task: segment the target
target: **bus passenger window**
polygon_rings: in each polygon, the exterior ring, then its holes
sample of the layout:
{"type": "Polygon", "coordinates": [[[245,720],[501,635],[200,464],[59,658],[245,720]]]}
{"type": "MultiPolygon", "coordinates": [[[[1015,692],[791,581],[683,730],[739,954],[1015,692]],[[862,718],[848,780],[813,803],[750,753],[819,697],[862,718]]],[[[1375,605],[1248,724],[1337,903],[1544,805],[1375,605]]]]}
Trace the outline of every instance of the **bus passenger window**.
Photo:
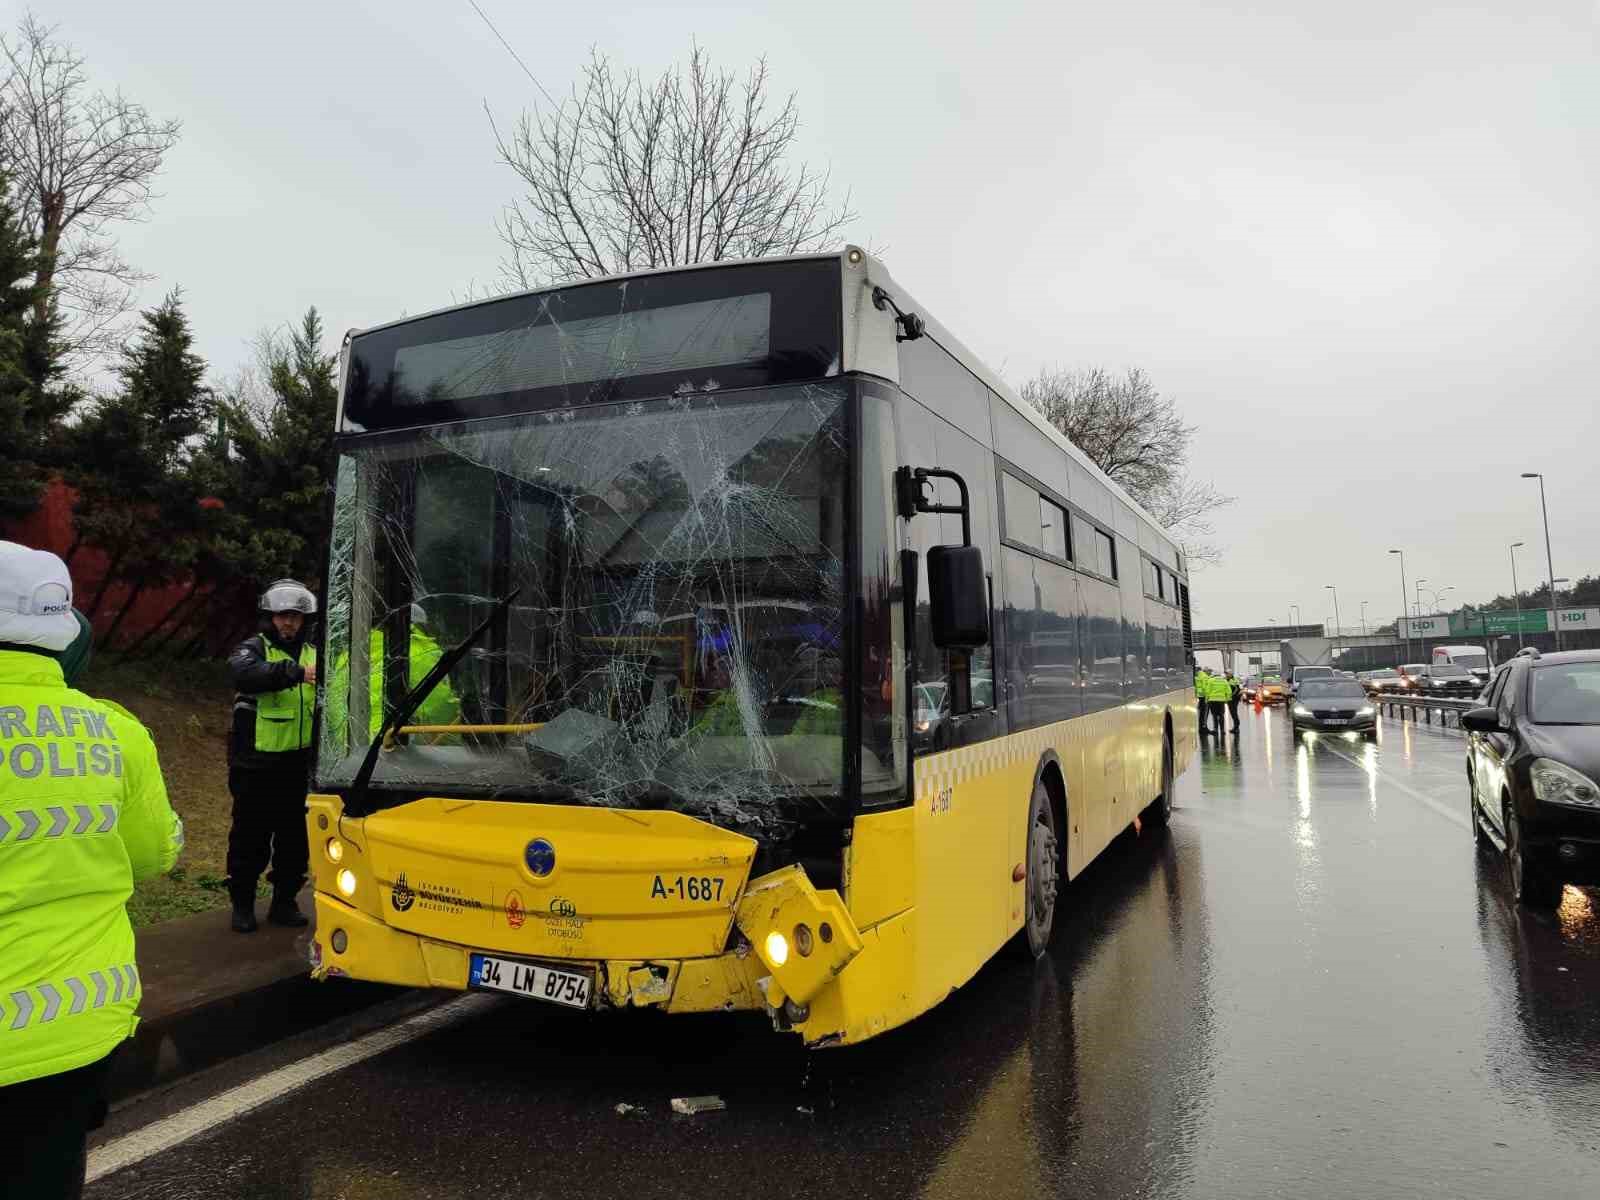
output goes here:
{"type": "Polygon", "coordinates": [[[1063,559],[1069,558],[1068,545],[1068,520],[1067,515],[1062,508],[1041,496],[1039,500],[1039,508],[1042,531],[1042,549],[1047,553],[1063,559]]]}

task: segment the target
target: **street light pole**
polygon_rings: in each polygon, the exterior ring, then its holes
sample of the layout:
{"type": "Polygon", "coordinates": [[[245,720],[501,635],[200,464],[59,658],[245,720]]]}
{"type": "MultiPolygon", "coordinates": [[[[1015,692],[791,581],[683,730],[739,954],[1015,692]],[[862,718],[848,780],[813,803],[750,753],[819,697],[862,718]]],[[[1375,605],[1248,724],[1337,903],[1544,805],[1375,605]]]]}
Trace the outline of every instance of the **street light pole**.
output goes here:
{"type": "Polygon", "coordinates": [[[1551,551],[1548,516],[1543,473],[1523,472],[1522,478],[1537,478],[1539,482],[1544,529],[1547,552],[1547,567],[1550,580],[1549,607],[1552,627],[1555,637],[1555,648],[1558,653],[1561,649],[1561,632],[1559,627],[1555,593],[1555,581],[1551,551]]]}
{"type": "Polygon", "coordinates": [[[1517,582],[1516,568],[1515,549],[1523,546],[1524,542],[1519,541],[1510,544],[1509,552],[1513,585],[1513,594],[1517,626],[1518,648],[1520,652],[1524,647],[1523,633],[1520,618],[1520,595],[1517,582]]]}
{"type": "Polygon", "coordinates": [[[1326,590],[1330,590],[1333,594],[1333,599],[1335,611],[1335,624],[1334,637],[1335,643],[1333,658],[1337,660],[1338,654],[1337,640],[1339,636],[1340,628],[1342,623],[1339,614],[1337,595],[1337,591],[1335,585],[1325,585],[1326,590]]]}
{"type": "Polygon", "coordinates": [[[1421,585],[1427,581],[1426,578],[1420,578],[1414,581],[1414,589],[1417,615],[1420,620],[1422,604],[1421,597],[1422,589],[1421,585]]]}
{"type": "MultiPolygon", "coordinates": [[[[1399,556],[1402,587],[1402,605],[1399,620],[1406,623],[1407,600],[1408,592],[1405,574],[1404,555],[1402,549],[1390,549],[1389,553],[1399,556]]],[[[1405,655],[1407,660],[1411,660],[1410,641],[1410,630],[1409,623],[1407,623],[1405,642],[1405,655]]]]}
{"type": "Polygon", "coordinates": [[[1364,600],[1360,604],[1360,619],[1362,630],[1362,636],[1364,639],[1368,636],[1365,618],[1365,611],[1368,601],[1364,600]]]}

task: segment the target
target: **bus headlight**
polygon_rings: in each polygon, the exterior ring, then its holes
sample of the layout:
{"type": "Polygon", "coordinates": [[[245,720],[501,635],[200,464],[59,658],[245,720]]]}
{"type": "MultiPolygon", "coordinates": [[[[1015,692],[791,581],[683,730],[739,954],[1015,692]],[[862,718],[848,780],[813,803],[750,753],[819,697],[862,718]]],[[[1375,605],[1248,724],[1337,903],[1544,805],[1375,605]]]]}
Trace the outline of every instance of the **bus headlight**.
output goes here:
{"type": "Polygon", "coordinates": [[[815,889],[799,865],[790,865],[750,883],[736,910],[736,924],[771,974],[771,984],[764,985],[769,1006],[778,1009],[786,999],[804,1006],[833,981],[862,948],[861,938],[837,891],[815,889]]]}
{"type": "Polygon", "coordinates": [[[343,868],[337,873],[336,884],[341,894],[348,898],[353,897],[357,889],[357,878],[354,872],[348,868],[343,868]]]}
{"type": "Polygon", "coordinates": [[[774,929],[767,936],[764,943],[765,957],[771,966],[776,968],[784,966],[788,960],[789,948],[788,941],[784,934],[774,929]]]}

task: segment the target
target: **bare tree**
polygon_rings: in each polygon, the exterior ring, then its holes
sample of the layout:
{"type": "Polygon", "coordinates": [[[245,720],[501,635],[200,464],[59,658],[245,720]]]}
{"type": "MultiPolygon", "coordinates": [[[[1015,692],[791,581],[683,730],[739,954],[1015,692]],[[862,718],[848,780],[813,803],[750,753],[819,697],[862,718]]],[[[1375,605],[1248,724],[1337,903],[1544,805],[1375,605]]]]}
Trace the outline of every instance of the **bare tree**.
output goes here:
{"type": "Polygon", "coordinates": [[[1022,385],[1020,394],[1178,539],[1192,563],[1218,562],[1221,549],[1208,539],[1215,533],[1208,514],[1233,501],[1210,484],[1191,478],[1186,462],[1193,427],[1184,423],[1172,398],[1161,395],[1145,372],[1133,367],[1120,377],[1096,368],[1076,371],[1046,370],[1022,385]]]}
{"type": "Polygon", "coordinates": [[[672,68],[651,84],[632,71],[619,72],[596,51],[569,99],[557,109],[523,114],[510,134],[503,134],[490,117],[500,157],[521,179],[527,193],[506,208],[497,226],[508,251],[501,268],[509,286],[525,287],[685,263],[802,252],[831,244],[855,214],[828,199],[829,174],[804,165],[791,169],[786,159],[798,132],[799,117],[793,93],[776,108],[768,101],[766,61],[760,59],[741,83],[731,72],[713,70],[705,50],[694,47],[687,69],[672,68]]]}
{"type": "Polygon", "coordinates": [[[114,346],[113,324],[133,307],[135,286],[148,279],[122,259],[111,231],[115,223],[143,219],[153,194],[152,181],[181,130],[178,121],[157,121],[144,107],[120,95],[90,90],[82,58],[57,37],[57,27],[44,25],[31,11],[20,20],[15,43],[0,36],[8,73],[0,86],[0,153],[17,182],[20,200],[39,240],[35,320],[44,322],[54,309],[64,319],[63,351],[77,362],[114,346]]]}

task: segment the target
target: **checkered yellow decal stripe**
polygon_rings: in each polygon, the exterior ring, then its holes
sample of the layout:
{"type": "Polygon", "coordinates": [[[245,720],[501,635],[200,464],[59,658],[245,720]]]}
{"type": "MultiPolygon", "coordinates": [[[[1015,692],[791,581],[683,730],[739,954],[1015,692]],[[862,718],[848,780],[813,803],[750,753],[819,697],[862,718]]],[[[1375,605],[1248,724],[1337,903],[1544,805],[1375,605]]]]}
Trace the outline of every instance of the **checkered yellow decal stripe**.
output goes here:
{"type": "Polygon", "coordinates": [[[1048,749],[1059,754],[1101,741],[1138,733],[1145,717],[1153,717],[1152,706],[1162,712],[1168,706],[1160,700],[1127,705],[999,737],[980,743],[918,758],[915,762],[915,796],[919,805],[946,791],[997,773],[1026,766],[1030,771],[1048,749]]]}

